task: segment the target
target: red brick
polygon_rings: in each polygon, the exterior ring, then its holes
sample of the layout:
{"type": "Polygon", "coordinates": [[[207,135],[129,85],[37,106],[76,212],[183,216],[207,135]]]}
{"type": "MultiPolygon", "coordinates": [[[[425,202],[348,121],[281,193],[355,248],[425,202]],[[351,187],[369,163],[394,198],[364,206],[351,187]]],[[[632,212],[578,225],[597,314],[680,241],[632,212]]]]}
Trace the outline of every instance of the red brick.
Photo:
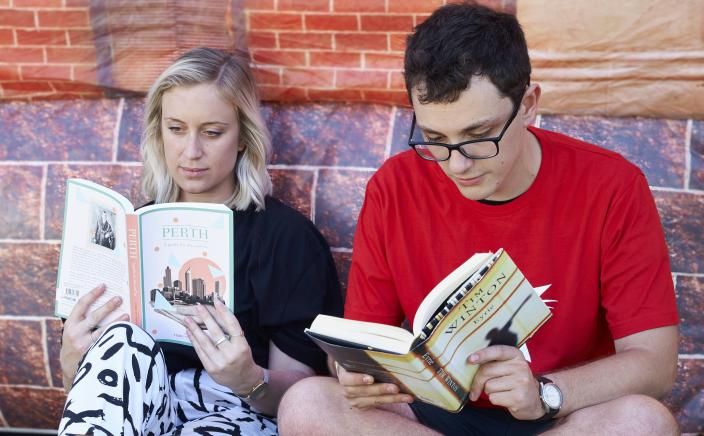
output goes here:
{"type": "Polygon", "coordinates": [[[90,27],[88,11],[70,10],[72,11],[38,11],[39,27],[78,28],[83,28],[90,27]]]}
{"type": "Polygon", "coordinates": [[[21,65],[22,78],[25,80],[32,79],[44,79],[42,80],[56,79],[71,80],[71,66],[49,65],[21,65]]]}
{"type": "Polygon", "coordinates": [[[97,83],[96,67],[92,66],[83,66],[73,65],[73,80],[81,82],[93,83],[97,83]]]}
{"type": "Polygon", "coordinates": [[[362,91],[353,89],[342,89],[344,90],[336,89],[331,90],[311,89],[306,90],[311,101],[363,101],[362,91]]]}
{"type": "Polygon", "coordinates": [[[358,0],[354,1],[346,0],[333,0],[333,11],[338,12],[385,12],[385,0],[358,0]]]}
{"type": "Polygon", "coordinates": [[[245,0],[244,8],[247,10],[274,10],[274,0],[245,0]]]}
{"type": "Polygon", "coordinates": [[[90,5],[90,0],[65,0],[66,4],[66,7],[84,7],[88,8],[90,5]]]}
{"type": "Polygon", "coordinates": [[[0,65],[0,80],[20,80],[19,72],[17,66],[4,65],[0,65]]]}
{"type": "Polygon", "coordinates": [[[44,7],[53,8],[58,8],[62,7],[62,0],[13,0],[13,7],[18,8],[23,8],[36,7],[40,8],[44,7]]]}
{"type": "Polygon", "coordinates": [[[307,30],[334,30],[341,31],[358,30],[358,20],[356,15],[351,15],[311,14],[306,14],[304,18],[305,24],[307,30]]]}
{"type": "Polygon", "coordinates": [[[395,16],[386,14],[387,15],[361,15],[361,29],[364,31],[395,31],[412,32],[414,20],[412,15],[399,15],[395,16]]]}
{"type": "Polygon", "coordinates": [[[13,45],[14,43],[14,37],[12,29],[0,29],[0,45],[13,45]]]}
{"type": "Polygon", "coordinates": [[[266,86],[261,86],[260,91],[262,100],[273,101],[303,101],[307,100],[305,90],[300,88],[292,87],[266,86]]]}
{"type": "Polygon", "coordinates": [[[92,64],[96,63],[96,53],[94,47],[48,47],[46,50],[48,63],[83,63],[92,64]]]}
{"type": "Polygon", "coordinates": [[[375,34],[345,33],[335,34],[335,46],[337,50],[387,50],[388,46],[387,35],[379,33],[375,34]]]}
{"type": "Polygon", "coordinates": [[[305,52],[301,51],[286,51],[264,50],[253,50],[253,59],[256,63],[273,65],[294,66],[304,66],[306,63],[305,52]]]}
{"type": "Polygon", "coordinates": [[[390,51],[397,51],[404,52],[406,45],[406,40],[408,35],[404,33],[405,34],[389,34],[390,51]]]}
{"type": "Polygon", "coordinates": [[[67,45],[66,32],[62,30],[25,30],[17,29],[16,32],[18,45],[67,45]]]}
{"type": "Polygon", "coordinates": [[[281,78],[280,68],[273,68],[261,66],[257,66],[251,70],[258,84],[262,84],[281,85],[281,78]]]}
{"type": "Polygon", "coordinates": [[[51,92],[54,90],[47,81],[20,81],[16,82],[5,82],[1,84],[4,92],[4,96],[14,96],[19,94],[44,93],[51,92]]]}
{"type": "Polygon", "coordinates": [[[404,90],[406,89],[405,84],[405,79],[402,72],[397,72],[394,71],[390,72],[391,77],[390,80],[390,88],[393,89],[404,90]]]}
{"type": "Polygon", "coordinates": [[[322,87],[333,87],[334,72],[330,70],[312,69],[298,69],[288,68],[283,70],[282,75],[282,84],[285,86],[322,87]]]}
{"type": "Polygon", "coordinates": [[[248,47],[253,48],[276,48],[276,34],[272,32],[252,31],[248,33],[248,47]]]}
{"type": "Polygon", "coordinates": [[[249,15],[249,29],[254,30],[302,30],[302,16],[299,14],[283,14],[260,12],[251,12],[249,15]]]}
{"type": "Polygon", "coordinates": [[[34,12],[30,11],[25,11],[9,9],[2,9],[0,12],[0,26],[21,27],[34,27],[35,24],[34,19],[34,12]]]}
{"type": "Polygon", "coordinates": [[[323,66],[332,67],[338,67],[357,68],[361,67],[361,54],[359,53],[340,52],[328,51],[321,52],[310,52],[310,63],[311,67],[319,67],[323,66]]]}
{"type": "Polygon", "coordinates": [[[365,59],[364,64],[365,68],[395,69],[402,69],[404,56],[401,54],[387,54],[367,53],[364,54],[365,59]]]}
{"type": "Polygon", "coordinates": [[[10,0],[0,0],[0,7],[9,7],[10,5],[10,0]]]}
{"type": "Polygon", "coordinates": [[[94,35],[92,30],[84,30],[70,29],[68,32],[69,45],[74,46],[94,46],[94,35]]]}
{"type": "Polygon", "coordinates": [[[278,0],[277,9],[281,11],[329,11],[329,0],[278,0]]]}
{"type": "Polygon", "coordinates": [[[281,32],[279,35],[279,44],[280,48],[313,49],[323,49],[328,50],[332,49],[332,34],[310,33],[293,33],[281,32]]]}
{"type": "Polygon", "coordinates": [[[96,85],[87,83],[80,83],[69,81],[55,81],[51,83],[54,88],[55,89],[60,92],[66,92],[89,93],[98,93],[102,92],[102,88],[96,85]]]}
{"type": "Polygon", "coordinates": [[[387,88],[387,72],[371,71],[337,70],[336,73],[336,77],[335,86],[339,88],[387,88]]]}
{"type": "Polygon", "coordinates": [[[408,99],[407,93],[399,91],[386,91],[364,90],[365,101],[369,102],[389,104],[400,106],[410,106],[408,99]]]}
{"type": "Polygon", "coordinates": [[[443,0],[388,0],[388,12],[391,13],[397,12],[414,13],[430,13],[439,7],[443,5],[443,0]]]}
{"type": "Polygon", "coordinates": [[[32,48],[0,47],[0,62],[7,63],[43,63],[44,59],[44,50],[41,48],[32,48]]]}

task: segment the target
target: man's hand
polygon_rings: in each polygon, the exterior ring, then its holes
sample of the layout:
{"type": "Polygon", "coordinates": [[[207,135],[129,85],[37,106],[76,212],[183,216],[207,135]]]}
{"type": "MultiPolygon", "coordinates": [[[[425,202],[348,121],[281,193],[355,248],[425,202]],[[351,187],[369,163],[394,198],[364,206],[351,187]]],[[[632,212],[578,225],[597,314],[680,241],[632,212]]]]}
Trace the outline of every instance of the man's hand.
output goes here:
{"type": "Polygon", "coordinates": [[[371,375],[349,372],[337,364],[335,364],[338,379],[344,390],[345,396],[348,400],[351,407],[360,410],[364,410],[386,404],[399,403],[409,403],[413,402],[413,397],[407,394],[399,393],[399,389],[397,385],[388,383],[375,383],[371,375]]]}
{"type": "Polygon", "coordinates": [[[470,391],[470,399],[475,402],[483,392],[487,394],[491,403],[495,405],[506,407],[514,418],[524,420],[530,420],[537,419],[543,416],[544,412],[539,395],[539,384],[533,375],[528,363],[518,348],[504,345],[494,345],[473,353],[468,359],[469,364],[478,364],[480,367],[474,378],[470,391]]]}

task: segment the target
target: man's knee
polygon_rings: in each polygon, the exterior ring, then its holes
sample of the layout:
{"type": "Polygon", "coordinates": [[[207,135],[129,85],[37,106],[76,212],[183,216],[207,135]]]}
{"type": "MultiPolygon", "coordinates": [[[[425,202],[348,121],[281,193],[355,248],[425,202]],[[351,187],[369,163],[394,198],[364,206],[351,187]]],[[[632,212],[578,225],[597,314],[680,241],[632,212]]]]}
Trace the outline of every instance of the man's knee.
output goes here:
{"type": "Polygon", "coordinates": [[[340,386],[337,380],[331,377],[311,377],[301,380],[288,389],[282,398],[278,410],[278,423],[279,431],[282,435],[289,434],[314,434],[318,423],[326,421],[334,414],[335,406],[343,399],[340,386]]]}
{"type": "Polygon", "coordinates": [[[674,417],[664,404],[657,400],[651,397],[643,395],[629,395],[618,400],[618,411],[625,419],[632,420],[643,433],[639,434],[675,435],[679,434],[679,430],[678,425],[674,417]]]}
{"type": "Polygon", "coordinates": [[[675,435],[679,434],[679,429],[676,421],[668,409],[660,402],[650,397],[643,395],[629,395],[605,403],[579,410],[567,416],[557,428],[555,434],[584,434],[596,429],[603,429],[604,433],[623,434],[634,434],[675,435]]]}

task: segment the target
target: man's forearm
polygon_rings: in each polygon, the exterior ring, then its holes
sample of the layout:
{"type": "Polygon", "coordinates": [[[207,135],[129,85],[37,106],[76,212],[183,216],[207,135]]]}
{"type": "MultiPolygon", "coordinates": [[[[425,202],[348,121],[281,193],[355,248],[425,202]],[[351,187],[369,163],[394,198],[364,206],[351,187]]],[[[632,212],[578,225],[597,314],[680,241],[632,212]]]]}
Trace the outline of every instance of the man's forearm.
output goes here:
{"type": "Polygon", "coordinates": [[[564,416],[582,408],[601,403],[629,394],[642,394],[657,398],[667,395],[672,387],[676,376],[677,362],[676,339],[677,335],[675,326],[653,330],[657,336],[673,336],[674,329],[674,341],[670,337],[664,344],[656,341],[663,346],[628,347],[611,356],[574,368],[554,372],[546,375],[558,385],[563,392],[564,402],[558,417],[564,416]]]}

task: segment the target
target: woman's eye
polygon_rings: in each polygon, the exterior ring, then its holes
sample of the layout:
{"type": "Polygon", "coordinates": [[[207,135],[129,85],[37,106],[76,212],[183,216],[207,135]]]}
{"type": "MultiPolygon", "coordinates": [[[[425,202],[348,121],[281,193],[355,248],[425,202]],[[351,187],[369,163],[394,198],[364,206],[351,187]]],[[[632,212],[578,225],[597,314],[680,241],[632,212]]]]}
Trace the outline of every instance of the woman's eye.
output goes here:
{"type": "Polygon", "coordinates": [[[178,126],[169,126],[168,128],[171,132],[176,133],[178,133],[182,132],[182,128],[178,126]]]}
{"type": "Polygon", "coordinates": [[[207,130],[204,132],[206,136],[213,137],[217,137],[221,135],[223,133],[219,131],[209,130],[207,130]]]}

